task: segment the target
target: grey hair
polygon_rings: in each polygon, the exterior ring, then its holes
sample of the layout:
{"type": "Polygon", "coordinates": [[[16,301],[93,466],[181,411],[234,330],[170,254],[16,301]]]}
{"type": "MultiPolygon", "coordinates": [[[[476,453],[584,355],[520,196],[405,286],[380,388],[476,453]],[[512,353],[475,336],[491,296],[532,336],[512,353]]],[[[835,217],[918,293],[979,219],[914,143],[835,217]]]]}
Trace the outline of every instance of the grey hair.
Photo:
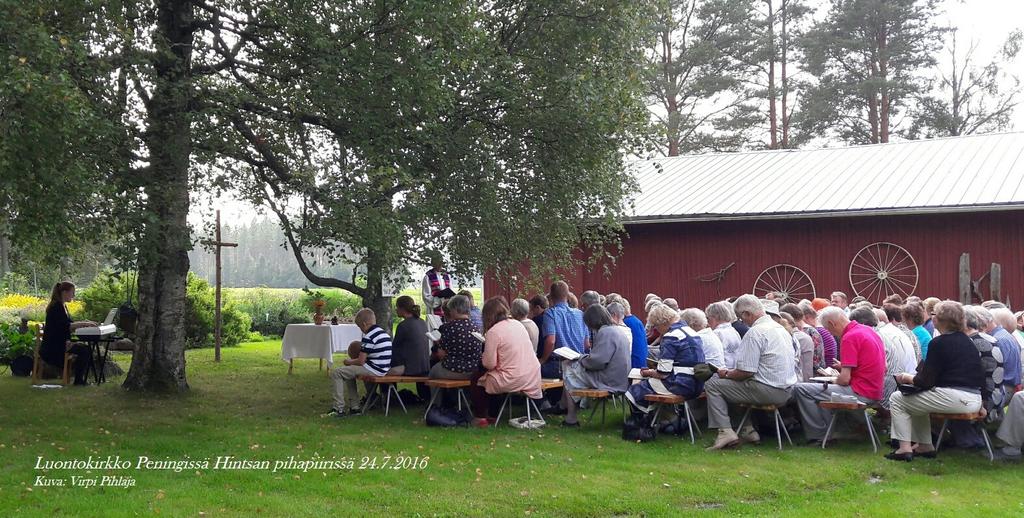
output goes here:
{"type": "Polygon", "coordinates": [[[1004,306],[1002,307],[998,307],[990,310],[994,320],[1007,331],[1011,333],[1016,330],[1017,325],[1016,320],[1012,311],[1004,306]]]}
{"type": "Polygon", "coordinates": [[[671,325],[679,320],[678,312],[663,304],[656,304],[651,310],[648,316],[648,325],[653,328],[663,325],[671,325]]]}
{"type": "Polygon", "coordinates": [[[526,318],[529,313],[529,303],[527,300],[520,298],[516,298],[511,302],[510,315],[513,319],[522,320],[526,318]]]}
{"type": "Polygon", "coordinates": [[[677,301],[673,298],[665,298],[662,302],[666,305],[673,309],[678,311],[679,310],[679,306],[677,301]]]}
{"type": "Polygon", "coordinates": [[[587,290],[582,293],[579,297],[579,301],[580,305],[584,305],[588,306],[593,305],[600,304],[601,295],[597,292],[593,290],[587,290]]]}
{"type": "Polygon", "coordinates": [[[469,298],[463,295],[457,295],[449,299],[446,306],[452,314],[467,315],[470,313],[472,303],[469,298]]]}
{"type": "Polygon", "coordinates": [[[981,306],[975,306],[973,305],[964,307],[965,313],[965,321],[968,328],[980,331],[984,331],[994,319],[992,314],[985,308],[981,306]]]}
{"type": "Polygon", "coordinates": [[[874,308],[873,311],[879,323],[889,323],[888,316],[887,316],[884,310],[878,308],[874,308]]]}
{"type": "Polygon", "coordinates": [[[744,294],[737,298],[733,305],[733,309],[736,315],[738,316],[744,312],[750,313],[756,317],[759,318],[765,314],[764,309],[758,297],[750,294],[744,294]]]}
{"type": "Polygon", "coordinates": [[[690,327],[696,331],[700,331],[708,326],[708,321],[704,312],[697,308],[686,308],[680,312],[680,318],[687,323],[690,327]]]}
{"type": "Polygon", "coordinates": [[[822,309],[818,314],[819,321],[822,326],[826,326],[826,323],[832,321],[845,317],[846,315],[842,309],[836,306],[829,306],[822,309]]]}
{"type": "Polygon", "coordinates": [[[654,307],[659,306],[664,304],[662,302],[659,298],[658,300],[652,299],[646,303],[645,308],[646,313],[650,314],[654,307]]]}
{"type": "Polygon", "coordinates": [[[726,301],[719,301],[711,304],[706,307],[705,312],[707,318],[712,318],[720,322],[731,322],[736,320],[736,316],[734,312],[731,304],[726,301]]]}
{"type": "Polygon", "coordinates": [[[606,308],[612,317],[620,319],[624,318],[626,314],[624,306],[620,302],[616,301],[611,303],[606,306],[606,308]]]}
{"type": "Polygon", "coordinates": [[[850,312],[849,317],[852,320],[864,325],[871,327],[876,327],[879,321],[873,310],[875,309],[862,306],[858,306],[850,312]]]}

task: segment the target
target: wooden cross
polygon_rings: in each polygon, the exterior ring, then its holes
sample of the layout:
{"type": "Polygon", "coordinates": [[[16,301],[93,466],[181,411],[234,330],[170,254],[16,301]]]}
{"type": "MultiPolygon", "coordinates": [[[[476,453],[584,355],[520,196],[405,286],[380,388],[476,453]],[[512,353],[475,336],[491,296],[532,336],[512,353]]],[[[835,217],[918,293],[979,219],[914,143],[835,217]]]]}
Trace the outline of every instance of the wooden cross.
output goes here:
{"type": "Polygon", "coordinates": [[[215,241],[204,240],[203,244],[216,247],[215,254],[216,275],[215,273],[216,286],[215,319],[215,361],[219,362],[221,358],[221,346],[222,334],[221,299],[222,278],[221,247],[237,247],[238,243],[223,242],[221,236],[220,210],[216,210],[216,218],[215,241]]]}

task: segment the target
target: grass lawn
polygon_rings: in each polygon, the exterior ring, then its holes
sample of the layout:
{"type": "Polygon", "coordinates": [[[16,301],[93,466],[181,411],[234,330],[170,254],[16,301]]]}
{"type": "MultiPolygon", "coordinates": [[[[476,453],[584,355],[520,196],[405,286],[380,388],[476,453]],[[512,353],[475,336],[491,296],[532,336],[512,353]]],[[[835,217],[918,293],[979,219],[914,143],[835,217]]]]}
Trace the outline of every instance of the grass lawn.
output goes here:
{"type": "Polygon", "coordinates": [[[177,516],[349,516],[362,515],[537,516],[679,515],[696,510],[721,515],[796,516],[1015,516],[1024,514],[1022,466],[993,464],[978,454],[952,450],[936,460],[894,464],[873,453],[867,440],[843,443],[827,450],[798,446],[779,453],[772,442],[709,454],[702,449],[713,438],[707,433],[697,446],[670,436],[643,445],[620,440],[617,411],[609,411],[608,424],[565,431],[554,425],[536,432],[512,429],[431,429],[421,424],[422,406],[385,418],[382,413],[338,420],[319,417],[330,405],[329,382],[314,360],[296,360],[295,374],[286,376],[287,365],[281,361],[279,340],[225,349],[223,363],[214,364],[212,349],[188,351],[188,371],[191,393],[183,397],[143,397],[121,391],[116,380],[101,387],[32,390],[26,378],[0,377],[0,516],[128,516],[157,514],[177,516]],[[290,471],[211,469],[218,455],[260,461],[352,458],[358,468],[364,458],[429,457],[423,469],[330,470],[290,471]],[[35,470],[37,456],[47,461],[90,457],[117,456],[132,463],[132,469],[111,471],[35,470]],[[32,487],[38,475],[70,481],[70,476],[133,476],[135,487],[32,487]],[[134,470],[139,455],[155,460],[210,459],[210,469],[134,470]]]}

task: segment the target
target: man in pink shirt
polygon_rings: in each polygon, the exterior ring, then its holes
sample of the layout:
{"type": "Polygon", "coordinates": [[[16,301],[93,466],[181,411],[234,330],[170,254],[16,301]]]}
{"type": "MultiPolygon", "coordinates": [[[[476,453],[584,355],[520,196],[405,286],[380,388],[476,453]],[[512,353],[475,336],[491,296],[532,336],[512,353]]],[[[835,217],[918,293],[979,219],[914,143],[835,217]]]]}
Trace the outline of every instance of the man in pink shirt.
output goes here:
{"type": "Polygon", "coordinates": [[[827,384],[813,382],[796,384],[793,395],[799,407],[806,437],[811,444],[819,444],[823,440],[833,412],[818,407],[818,401],[830,401],[832,394],[852,395],[865,404],[873,404],[882,398],[886,368],[884,345],[874,328],[877,324],[877,318],[871,308],[856,308],[847,316],[842,309],[832,306],[819,313],[820,324],[831,334],[841,340],[842,345],[839,359],[831,367],[841,371],[835,382],[827,384]]]}

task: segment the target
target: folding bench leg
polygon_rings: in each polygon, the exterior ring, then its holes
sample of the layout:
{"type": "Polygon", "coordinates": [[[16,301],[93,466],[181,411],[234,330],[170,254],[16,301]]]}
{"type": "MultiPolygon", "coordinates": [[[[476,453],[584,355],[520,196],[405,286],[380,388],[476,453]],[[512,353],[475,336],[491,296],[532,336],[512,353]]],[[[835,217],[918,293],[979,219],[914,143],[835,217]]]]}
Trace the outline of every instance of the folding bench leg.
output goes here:
{"type": "Polygon", "coordinates": [[[657,423],[658,418],[661,408],[661,404],[659,403],[655,403],[655,412],[653,418],[651,422],[652,426],[656,423],[657,423]]]}
{"type": "Polygon", "coordinates": [[[536,404],[533,400],[528,397],[527,398],[526,397],[528,406],[529,405],[533,405],[534,410],[540,421],[541,420],[546,426],[546,421],[543,416],[536,404]]]}
{"type": "Polygon", "coordinates": [[[744,425],[746,422],[752,409],[751,407],[747,407],[747,408],[742,418],[736,431],[738,432],[743,429],[744,425]]]}
{"type": "Polygon", "coordinates": [[[877,437],[877,435],[873,426],[873,423],[866,408],[864,414],[865,419],[868,430],[869,436],[871,440],[873,448],[873,452],[877,454],[878,448],[878,444],[880,441],[877,437]]]}
{"type": "Polygon", "coordinates": [[[462,410],[462,402],[465,402],[465,408],[470,411],[471,416],[472,414],[472,406],[469,401],[464,391],[461,387],[458,391],[458,394],[460,403],[459,407],[460,413],[462,410]]]}
{"type": "MultiPolygon", "coordinates": [[[[780,451],[783,449],[782,440],[782,434],[780,429],[780,425],[781,417],[777,409],[773,415],[774,419],[778,444],[778,448],[780,451]]],[[[782,430],[786,426],[781,426],[782,430]]]]}
{"type": "Polygon", "coordinates": [[[696,432],[698,436],[702,436],[703,432],[691,411],[689,407],[689,400],[685,401],[684,400],[684,404],[687,416],[696,432]]]}
{"type": "Polygon", "coordinates": [[[948,419],[944,419],[937,441],[935,445],[935,451],[937,452],[940,448],[948,423],[948,419]]]}
{"type": "Polygon", "coordinates": [[[371,384],[373,390],[368,393],[364,407],[362,410],[364,413],[367,412],[375,406],[378,402],[380,398],[377,388],[377,384],[371,384]]]}
{"type": "Polygon", "coordinates": [[[831,419],[827,428],[826,433],[821,443],[821,448],[825,449],[829,438],[830,438],[836,418],[837,418],[837,412],[833,410],[831,419]]]}
{"type": "Polygon", "coordinates": [[[424,416],[424,421],[427,415],[435,402],[437,396],[440,392],[440,389],[435,388],[432,392],[431,398],[425,411],[424,416]]]}
{"type": "Polygon", "coordinates": [[[684,401],[683,406],[688,428],[691,441],[691,444],[695,444],[695,440],[694,427],[696,426],[695,421],[692,416],[689,408],[688,401],[684,401]]]}
{"type": "Polygon", "coordinates": [[[987,431],[984,426],[983,421],[978,425],[981,429],[984,440],[989,454],[990,462],[994,462],[994,454],[989,436],[987,431]]]}
{"type": "Polygon", "coordinates": [[[386,418],[389,414],[390,403],[391,395],[391,386],[389,383],[386,389],[387,394],[386,397],[385,412],[385,416],[386,418]]]}
{"type": "Polygon", "coordinates": [[[793,443],[787,428],[786,429],[785,423],[778,409],[776,409],[776,416],[781,427],[782,431],[785,434],[788,444],[793,447],[793,443]]]}
{"type": "MultiPolygon", "coordinates": [[[[506,394],[506,397],[503,402],[499,410],[499,413],[495,421],[494,426],[496,428],[498,427],[501,420],[501,417],[503,413],[505,408],[509,403],[510,398],[512,394],[506,394]]],[[[511,408],[510,411],[511,414],[511,408]]]]}
{"type": "MultiPolygon", "coordinates": [[[[395,397],[398,402],[403,410],[403,412],[407,414],[408,412],[406,407],[401,399],[399,392],[397,388],[397,383],[389,385],[389,390],[394,392],[395,397]]],[[[389,393],[389,400],[390,398],[390,391],[389,393]]]]}

